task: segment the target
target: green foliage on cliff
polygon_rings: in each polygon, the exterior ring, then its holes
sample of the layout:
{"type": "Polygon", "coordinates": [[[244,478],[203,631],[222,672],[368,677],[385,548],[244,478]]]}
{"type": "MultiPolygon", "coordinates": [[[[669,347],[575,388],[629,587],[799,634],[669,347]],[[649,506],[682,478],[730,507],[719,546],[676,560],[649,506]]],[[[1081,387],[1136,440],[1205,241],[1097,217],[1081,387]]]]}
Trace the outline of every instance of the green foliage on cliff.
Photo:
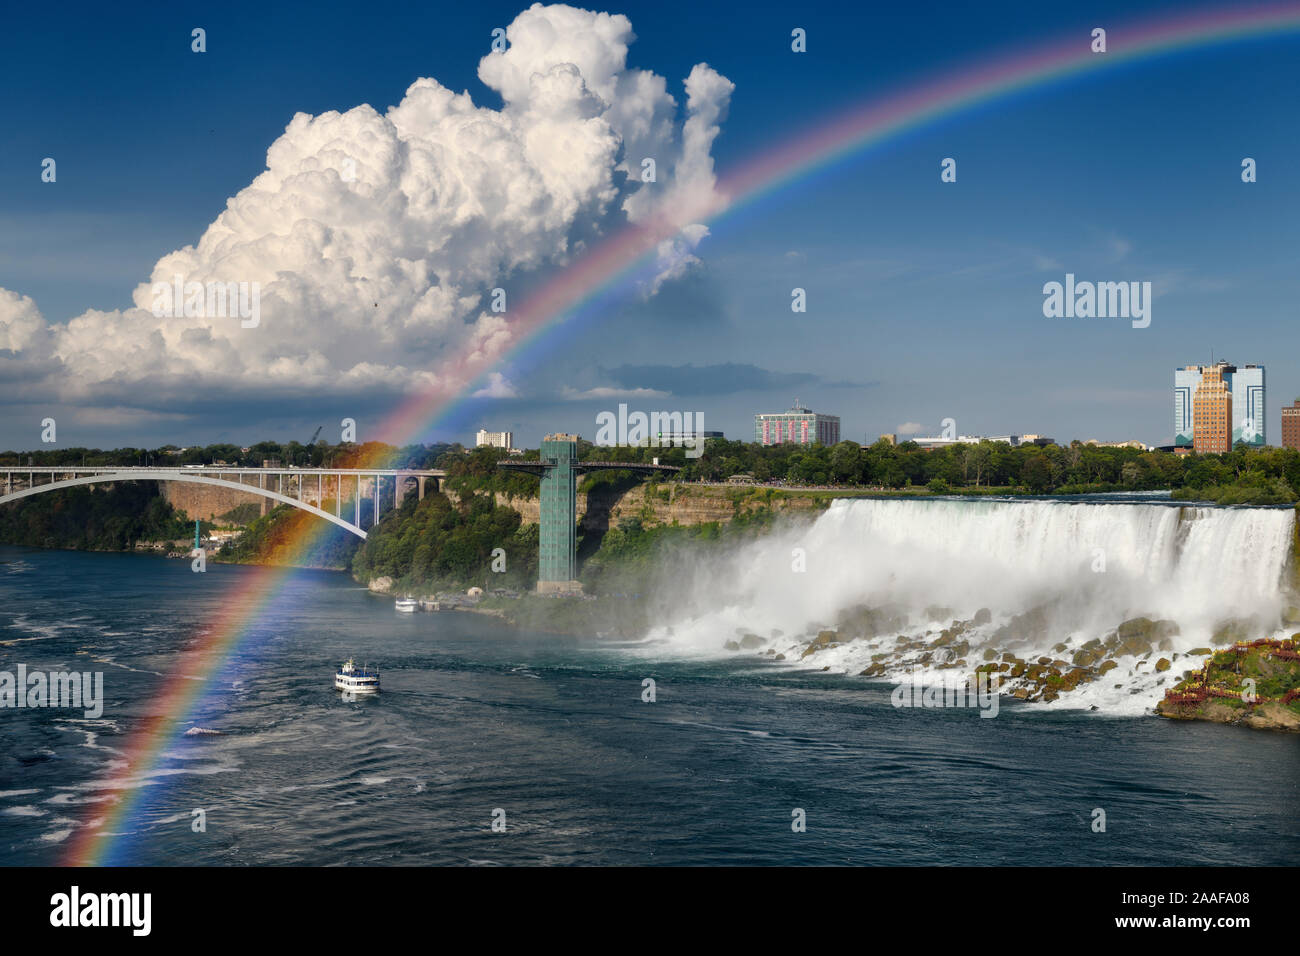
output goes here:
{"type": "Polygon", "coordinates": [[[689,547],[695,557],[707,560],[710,554],[720,554],[752,539],[771,527],[776,519],[776,512],[765,506],[739,513],[727,523],[711,522],[688,526],[659,524],[651,527],[640,518],[627,518],[605,533],[598,550],[581,566],[580,577],[586,590],[594,594],[633,594],[645,591],[652,573],[670,554],[673,547],[689,547]]]}
{"type": "Polygon", "coordinates": [[[493,587],[533,587],[537,573],[538,534],[536,525],[522,526],[519,512],[496,505],[488,495],[467,494],[455,505],[444,494],[434,493],[419,502],[409,495],[400,509],[387,513],[357,553],[352,564],[353,574],[364,583],[378,577],[392,577],[400,591],[429,592],[438,588],[493,587]],[[492,572],[493,549],[505,549],[506,571],[492,572]]]}
{"type": "Polygon", "coordinates": [[[261,516],[261,502],[246,502],[236,506],[218,517],[217,522],[222,525],[231,525],[246,526],[261,516]]]}
{"type": "Polygon", "coordinates": [[[348,568],[361,543],[359,538],[342,528],[288,505],[279,505],[265,516],[253,520],[239,538],[210,557],[219,562],[278,565],[343,570],[348,568]]]}
{"type": "Polygon", "coordinates": [[[126,482],[109,486],[84,486],[48,491],[0,508],[0,543],[81,550],[129,550],[137,541],[164,541],[192,537],[193,526],[182,512],[178,512],[159,494],[157,482],[126,482]]]}
{"type": "MultiPolygon", "coordinates": [[[[497,461],[512,461],[524,459],[507,455],[503,449],[483,445],[467,453],[449,452],[438,458],[437,466],[447,471],[446,487],[460,495],[466,495],[478,492],[499,492],[509,497],[535,498],[538,494],[539,477],[532,474],[497,467],[497,461]]],[[[537,460],[534,453],[531,460],[537,460]]]]}

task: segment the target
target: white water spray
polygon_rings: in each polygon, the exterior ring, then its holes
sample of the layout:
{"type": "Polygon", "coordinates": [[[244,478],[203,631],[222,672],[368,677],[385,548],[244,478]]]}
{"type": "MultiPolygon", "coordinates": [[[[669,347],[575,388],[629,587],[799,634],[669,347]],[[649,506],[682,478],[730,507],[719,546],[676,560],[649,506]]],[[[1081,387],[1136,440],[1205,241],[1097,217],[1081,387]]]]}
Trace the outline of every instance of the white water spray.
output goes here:
{"type": "MultiPolygon", "coordinates": [[[[1028,659],[1043,655],[1067,660],[1084,642],[1112,634],[1120,623],[1138,617],[1176,622],[1178,630],[1156,654],[1121,659],[1105,680],[1078,688],[1060,706],[1094,706],[1112,712],[1138,712],[1154,704],[1175,677],[1201,660],[1185,656],[1190,649],[1207,646],[1228,620],[1253,619],[1256,638],[1276,634],[1284,601],[1282,579],[1290,555],[1295,517],[1291,509],[1036,501],[844,499],[836,502],[813,523],[776,532],[729,555],[719,566],[693,566],[676,617],[650,634],[651,641],[670,643],[678,652],[723,653],[723,644],[747,633],[764,640],[756,649],[752,636],[745,650],[797,660],[818,628],[835,628],[841,613],[857,608],[887,609],[897,625],[887,633],[843,642],[802,660],[804,664],[854,674],[898,647],[900,635],[919,642],[957,621],[970,621],[984,608],[992,620],[966,629],[968,671],[980,663],[987,647],[1028,659]],[[1045,623],[1029,632],[1002,627],[1028,611],[1045,623]],[[1159,674],[1153,668],[1161,656],[1175,660],[1173,671],[1159,674]]],[[[892,677],[917,659],[895,656],[886,662],[892,677]]]]}

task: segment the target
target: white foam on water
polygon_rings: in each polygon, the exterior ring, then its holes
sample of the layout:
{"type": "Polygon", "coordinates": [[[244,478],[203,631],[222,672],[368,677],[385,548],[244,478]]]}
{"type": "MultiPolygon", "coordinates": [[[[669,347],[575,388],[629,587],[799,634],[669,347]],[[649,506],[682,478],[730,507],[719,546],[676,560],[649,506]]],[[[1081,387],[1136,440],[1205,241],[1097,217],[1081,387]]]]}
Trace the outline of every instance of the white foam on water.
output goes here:
{"type": "MultiPolygon", "coordinates": [[[[797,661],[811,629],[834,628],[840,612],[864,605],[908,617],[906,626],[872,640],[858,640],[811,654],[802,666],[855,674],[895,647],[898,634],[929,641],[954,620],[969,620],[986,607],[994,619],[960,635],[972,646],[967,659],[972,670],[986,646],[1000,646],[992,634],[1013,616],[1043,608],[1048,616],[1047,636],[1015,648],[1019,658],[1062,657],[1052,648],[1065,641],[1072,652],[1091,638],[1105,638],[1123,621],[1137,617],[1178,622],[1171,648],[1144,661],[1132,656],[1117,658],[1118,667],[1091,684],[1086,684],[1046,707],[1094,707],[1106,713],[1139,713],[1152,706],[1176,677],[1204,660],[1186,652],[1207,645],[1219,625],[1229,618],[1256,618],[1262,637],[1278,634],[1284,598],[1281,581],[1290,553],[1295,519],[1293,509],[1040,501],[840,499],[809,525],[784,527],[728,554],[720,561],[687,563],[673,583],[675,613],[650,632],[645,652],[685,657],[722,654],[722,645],[748,631],[764,639],[760,652],[772,648],[797,661]],[[1178,655],[1170,672],[1154,673],[1156,657],[1178,655]]],[[[888,674],[891,679],[911,679],[910,665],[888,674]]]]}

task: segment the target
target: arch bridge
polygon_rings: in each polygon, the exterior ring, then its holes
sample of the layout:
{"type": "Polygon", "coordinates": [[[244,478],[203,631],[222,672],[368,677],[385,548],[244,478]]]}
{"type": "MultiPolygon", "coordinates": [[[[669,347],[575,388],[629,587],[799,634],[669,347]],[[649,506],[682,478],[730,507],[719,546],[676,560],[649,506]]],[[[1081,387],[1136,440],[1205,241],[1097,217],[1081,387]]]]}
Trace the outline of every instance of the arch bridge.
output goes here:
{"type": "Polygon", "coordinates": [[[366,497],[372,498],[373,525],[379,523],[385,483],[391,479],[393,507],[400,504],[404,486],[414,483],[420,499],[424,497],[428,480],[433,479],[435,492],[446,472],[437,469],[255,468],[221,466],[0,466],[4,472],[4,493],[0,497],[0,505],[45,492],[76,486],[145,480],[185,482],[220,487],[256,495],[312,513],[365,540],[367,533],[362,526],[362,500],[366,497]],[[352,490],[352,520],[343,518],[343,498],[352,490]],[[334,513],[323,510],[332,485],[334,513]]]}

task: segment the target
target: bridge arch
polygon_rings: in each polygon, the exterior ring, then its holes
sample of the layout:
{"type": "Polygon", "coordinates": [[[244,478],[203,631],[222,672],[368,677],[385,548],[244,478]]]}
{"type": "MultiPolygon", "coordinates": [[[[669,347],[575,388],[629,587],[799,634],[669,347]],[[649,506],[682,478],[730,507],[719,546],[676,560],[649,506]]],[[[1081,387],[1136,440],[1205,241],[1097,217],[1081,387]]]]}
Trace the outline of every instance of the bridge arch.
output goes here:
{"type": "Polygon", "coordinates": [[[133,471],[106,473],[60,480],[23,489],[0,496],[0,506],[29,496],[63,488],[101,483],[148,480],[161,481],[177,481],[211,485],[255,494],[309,512],[330,522],[365,540],[368,533],[354,524],[300,500],[263,488],[217,478],[174,471],[133,471]]]}

